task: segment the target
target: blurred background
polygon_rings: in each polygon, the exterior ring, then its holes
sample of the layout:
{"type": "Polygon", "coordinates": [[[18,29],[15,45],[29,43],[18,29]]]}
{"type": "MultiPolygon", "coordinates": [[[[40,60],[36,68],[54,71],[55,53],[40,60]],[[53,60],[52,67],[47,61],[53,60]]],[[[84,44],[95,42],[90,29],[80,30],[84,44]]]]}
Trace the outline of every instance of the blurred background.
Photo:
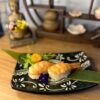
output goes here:
{"type": "Polygon", "coordinates": [[[8,5],[8,0],[0,0],[0,36],[1,36],[5,33],[6,27],[5,26],[7,23],[8,9],[7,11],[8,5]]]}
{"type": "MultiPolygon", "coordinates": [[[[57,5],[62,6],[62,5],[66,6],[66,8],[67,10],[74,9],[74,8],[82,10],[83,13],[88,13],[89,8],[91,0],[54,0],[54,4],[57,5]]],[[[0,0],[0,35],[3,35],[1,34],[6,33],[5,30],[6,32],[6,27],[5,27],[7,23],[8,16],[10,13],[10,11],[8,5],[8,0],[0,0]]],[[[95,29],[95,28],[100,26],[100,22],[99,21],[95,21],[81,20],[76,19],[72,21],[74,22],[73,23],[77,24],[78,23],[83,24],[88,28],[86,29],[91,30],[95,29]]],[[[29,24],[31,28],[35,28],[35,26],[30,19],[26,12],[25,7],[23,3],[23,0],[19,0],[20,4],[21,5],[20,10],[24,15],[29,24]]],[[[100,6],[100,0],[94,0],[94,3],[92,11],[92,14],[96,8],[100,6]]],[[[48,4],[48,0],[33,0],[35,4],[46,4],[46,5],[48,4]]],[[[38,19],[33,10],[30,9],[30,12],[33,17],[40,26],[41,23],[38,19]]],[[[44,14],[41,14],[45,11],[37,11],[40,12],[41,16],[44,14]]],[[[28,5],[30,2],[30,0],[26,0],[27,2],[28,5]]],[[[67,25],[67,18],[66,20],[66,27],[67,25]]]]}

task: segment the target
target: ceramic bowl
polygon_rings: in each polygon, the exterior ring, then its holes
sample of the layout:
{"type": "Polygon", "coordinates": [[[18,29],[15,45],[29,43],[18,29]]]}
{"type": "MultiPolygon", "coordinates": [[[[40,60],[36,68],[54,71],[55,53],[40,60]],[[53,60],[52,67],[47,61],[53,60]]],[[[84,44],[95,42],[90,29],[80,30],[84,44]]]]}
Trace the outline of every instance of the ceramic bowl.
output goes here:
{"type": "Polygon", "coordinates": [[[68,12],[70,16],[75,17],[80,17],[82,14],[83,13],[79,10],[72,10],[68,12]]]}
{"type": "Polygon", "coordinates": [[[86,28],[82,25],[81,24],[73,25],[75,24],[70,24],[67,29],[67,31],[73,35],[77,35],[84,34],[86,32],[86,28]]]}
{"type": "Polygon", "coordinates": [[[95,11],[95,15],[96,19],[100,19],[100,7],[98,7],[95,11]]]}

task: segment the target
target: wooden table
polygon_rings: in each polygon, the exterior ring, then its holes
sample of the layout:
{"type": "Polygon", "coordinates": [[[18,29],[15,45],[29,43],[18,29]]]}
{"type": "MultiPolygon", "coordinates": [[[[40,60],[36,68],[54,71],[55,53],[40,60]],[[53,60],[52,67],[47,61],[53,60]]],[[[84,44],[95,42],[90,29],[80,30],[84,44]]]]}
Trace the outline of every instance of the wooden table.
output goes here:
{"type": "MultiPolygon", "coordinates": [[[[27,93],[22,92],[18,91],[12,89],[10,85],[10,81],[13,73],[16,62],[16,61],[4,52],[1,49],[0,52],[0,100],[63,100],[90,100],[88,99],[92,100],[97,99],[95,100],[100,100],[100,85],[97,86],[87,90],[77,93],[68,94],[62,95],[43,95],[27,93]]],[[[100,49],[96,48],[95,49],[92,45],[86,44],[78,44],[70,43],[54,40],[43,38],[45,39],[40,39],[34,44],[29,46],[25,46],[17,48],[13,48],[12,50],[20,52],[42,52],[40,53],[49,52],[64,52],[75,51],[79,51],[81,50],[86,52],[89,56],[93,58],[95,65],[98,71],[100,71],[100,49]]],[[[9,45],[9,41],[7,36],[3,36],[5,37],[0,38],[0,48],[5,48],[10,49],[9,45]]]]}

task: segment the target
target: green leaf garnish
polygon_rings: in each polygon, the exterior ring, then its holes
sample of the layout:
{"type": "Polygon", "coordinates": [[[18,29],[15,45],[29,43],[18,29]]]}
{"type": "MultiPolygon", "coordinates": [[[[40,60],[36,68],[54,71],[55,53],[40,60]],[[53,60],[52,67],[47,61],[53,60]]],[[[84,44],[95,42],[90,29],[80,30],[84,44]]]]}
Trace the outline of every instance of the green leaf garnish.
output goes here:
{"type": "Polygon", "coordinates": [[[56,54],[52,53],[46,53],[48,54],[43,54],[42,57],[42,59],[48,61],[56,56],[56,54]]]}
{"type": "Polygon", "coordinates": [[[19,56],[20,62],[24,65],[24,69],[28,68],[29,66],[30,64],[30,66],[34,64],[34,62],[32,62],[31,57],[33,55],[29,54],[26,54],[22,55],[20,58],[19,56]]]}
{"type": "Polygon", "coordinates": [[[12,57],[17,60],[19,60],[19,56],[23,53],[20,53],[6,49],[1,49],[4,51],[12,57]]]}
{"type": "Polygon", "coordinates": [[[68,78],[72,80],[76,80],[80,81],[87,82],[100,83],[100,72],[97,72],[89,70],[76,70],[76,71],[70,74],[68,78]]]}
{"type": "Polygon", "coordinates": [[[33,63],[34,64],[31,60],[31,54],[26,54],[20,53],[6,49],[1,49],[4,51],[16,60],[22,63],[23,65],[24,70],[25,69],[29,67],[30,64],[30,67],[33,63]]]}
{"type": "Polygon", "coordinates": [[[29,65],[27,61],[25,64],[24,62],[24,69],[27,69],[29,65]]]}

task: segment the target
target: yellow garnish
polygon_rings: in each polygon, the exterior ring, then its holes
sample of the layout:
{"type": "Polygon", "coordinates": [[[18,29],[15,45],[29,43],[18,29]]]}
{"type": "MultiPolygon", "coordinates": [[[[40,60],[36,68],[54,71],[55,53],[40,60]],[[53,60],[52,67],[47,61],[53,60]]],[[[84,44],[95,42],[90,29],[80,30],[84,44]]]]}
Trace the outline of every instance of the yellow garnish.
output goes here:
{"type": "Polygon", "coordinates": [[[34,62],[38,62],[42,60],[42,56],[39,54],[36,53],[32,54],[31,60],[34,62]]]}

